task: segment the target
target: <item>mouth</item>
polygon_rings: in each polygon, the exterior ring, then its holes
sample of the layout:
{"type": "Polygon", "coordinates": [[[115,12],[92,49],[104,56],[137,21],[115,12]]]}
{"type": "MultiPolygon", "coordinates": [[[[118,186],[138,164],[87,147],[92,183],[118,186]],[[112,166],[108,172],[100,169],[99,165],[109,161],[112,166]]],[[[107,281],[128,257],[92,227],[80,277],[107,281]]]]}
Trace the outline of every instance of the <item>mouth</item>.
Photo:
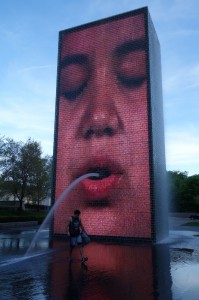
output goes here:
{"type": "Polygon", "coordinates": [[[98,176],[93,176],[89,177],[89,179],[94,180],[101,180],[105,178],[110,177],[112,174],[111,170],[107,167],[99,167],[95,168],[92,168],[88,170],[88,173],[96,173],[100,176],[96,177],[98,176]]]}
{"type": "Polygon", "coordinates": [[[113,189],[117,188],[120,180],[123,174],[123,173],[120,166],[118,166],[115,162],[111,161],[99,160],[96,159],[94,163],[92,162],[89,167],[88,164],[81,173],[96,173],[100,175],[98,176],[92,176],[88,178],[85,179],[80,183],[86,196],[86,199],[91,202],[96,201],[107,199],[111,196],[113,189]]]}

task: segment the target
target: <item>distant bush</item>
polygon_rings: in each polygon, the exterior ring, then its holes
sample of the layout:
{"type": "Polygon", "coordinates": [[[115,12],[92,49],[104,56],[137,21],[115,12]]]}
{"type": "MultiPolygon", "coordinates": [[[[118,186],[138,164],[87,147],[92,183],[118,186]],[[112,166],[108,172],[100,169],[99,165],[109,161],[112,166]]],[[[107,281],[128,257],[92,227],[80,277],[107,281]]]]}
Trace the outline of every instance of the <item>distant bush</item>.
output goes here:
{"type": "Polygon", "coordinates": [[[33,211],[26,211],[8,210],[1,210],[0,213],[0,223],[15,222],[32,221],[36,221],[40,224],[42,223],[45,218],[47,214],[47,212],[43,211],[35,212],[37,211],[31,212],[33,211]]]}
{"type": "MultiPolygon", "coordinates": [[[[38,206],[35,204],[25,204],[25,209],[32,210],[38,210],[38,206]]],[[[49,206],[45,205],[39,205],[39,210],[44,211],[44,210],[48,210],[51,208],[49,206]]]]}

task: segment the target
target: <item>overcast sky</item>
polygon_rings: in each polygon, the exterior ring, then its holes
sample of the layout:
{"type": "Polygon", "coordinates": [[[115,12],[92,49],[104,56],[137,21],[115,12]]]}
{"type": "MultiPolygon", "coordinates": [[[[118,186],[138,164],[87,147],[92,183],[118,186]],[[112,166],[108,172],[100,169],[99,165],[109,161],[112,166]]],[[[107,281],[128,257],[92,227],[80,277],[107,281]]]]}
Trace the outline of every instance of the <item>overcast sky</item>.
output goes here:
{"type": "Polygon", "coordinates": [[[58,31],[139,8],[148,6],[161,46],[163,88],[166,156],[167,170],[188,171],[188,175],[199,174],[199,119],[198,115],[199,109],[199,0],[169,0],[165,1],[157,0],[146,1],[136,0],[31,0],[0,0],[0,108],[0,134],[18,141],[25,141],[30,137],[40,143],[44,154],[52,155],[53,151],[54,118],[55,104],[57,59],[58,47],[58,31]]]}

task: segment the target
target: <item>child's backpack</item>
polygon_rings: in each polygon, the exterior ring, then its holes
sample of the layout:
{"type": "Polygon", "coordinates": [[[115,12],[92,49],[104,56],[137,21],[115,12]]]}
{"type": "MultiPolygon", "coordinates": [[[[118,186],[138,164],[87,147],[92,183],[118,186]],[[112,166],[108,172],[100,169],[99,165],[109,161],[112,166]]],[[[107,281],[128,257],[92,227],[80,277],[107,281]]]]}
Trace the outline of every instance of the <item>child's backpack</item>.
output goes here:
{"type": "Polygon", "coordinates": [[[78,236],[80,233],[80,222],[79,218],[72,216],[72,220],[69,225],[69,231],[71,236],[78,236]]]}

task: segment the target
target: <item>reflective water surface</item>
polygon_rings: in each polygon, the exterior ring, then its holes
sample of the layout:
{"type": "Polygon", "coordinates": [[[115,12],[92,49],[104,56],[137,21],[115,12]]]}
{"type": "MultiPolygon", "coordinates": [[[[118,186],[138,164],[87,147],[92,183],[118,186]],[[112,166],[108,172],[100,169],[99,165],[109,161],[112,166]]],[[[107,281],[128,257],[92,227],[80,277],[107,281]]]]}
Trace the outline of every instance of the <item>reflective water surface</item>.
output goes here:
{"type": "Polygon", "coordinates": [[[0,300],[8,299],[25,300],[56,299],[90,299],[94,300],[119,299],[143,299],[147,300],[158,299],[185,299],[194,300],[199,299],[199,241],[198,232],[192,231],[180,231],[182,232],[171,231],[169,239],[163,243],[157,245],[143,244],[119,244],[99,242],[92,242],[85,247],[85,252],[89,259],[86,265],[82,265],[79,258],[78,249],[74,254],[74,261],[69,264],[68,257],[68,243],[64,241],[54,241],[51,247],[49,247],[48,236],[48,231],[43,231],[41,237],[37,242],[35,256],[24,260],[17,261],[17,259],[22,258],[28,247],[35,233],[36,229],[28,230],[14,230],[5,232],[0,234],[0,300]]]}

